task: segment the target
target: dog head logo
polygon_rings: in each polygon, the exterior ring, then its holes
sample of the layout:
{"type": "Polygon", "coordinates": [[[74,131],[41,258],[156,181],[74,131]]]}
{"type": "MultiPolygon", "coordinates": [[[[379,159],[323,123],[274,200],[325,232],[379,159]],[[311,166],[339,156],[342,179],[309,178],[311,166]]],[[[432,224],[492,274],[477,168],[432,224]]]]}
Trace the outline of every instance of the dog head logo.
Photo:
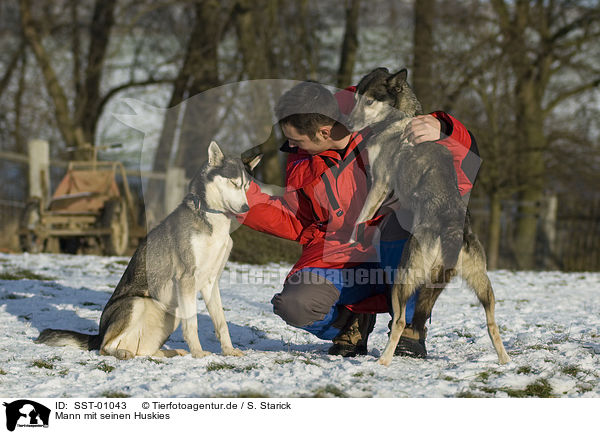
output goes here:
{"type": "Polygon", "coordinates": [[[47,427],[49,423],[50,409],[34,401],[28,400],[18,400],[10,403],[4,403],[6,415],[6,426],[9,431],[14,431],[17,426],[22,427],[47,427]]]}

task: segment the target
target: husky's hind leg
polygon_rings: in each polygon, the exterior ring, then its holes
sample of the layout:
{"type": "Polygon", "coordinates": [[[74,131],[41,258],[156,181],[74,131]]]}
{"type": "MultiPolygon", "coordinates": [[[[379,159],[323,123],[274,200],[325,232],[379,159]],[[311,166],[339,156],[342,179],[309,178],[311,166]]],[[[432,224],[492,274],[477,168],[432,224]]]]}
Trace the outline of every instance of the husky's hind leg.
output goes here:
{"type": "Polygon", "coordinates": [[[444,289],[445,285],[439,284],[434,287],[424,286],[419,289],[419,294],[415,308],[412,322],[412,326],[415,331],[419,331],[420,333],[424,333],[426,322],[431,316],[432,310],[439,296],[444,289]]]}
{"type": "Polygon", "coordinates": [[[458,262],[459,272],[468,284],[474,291],[485,310],[488,333],[491,339],[493,345],[497,353],[500,364],[505,364],[509,362],[511,358],[507,354],[500,336],[499,329],[495,320],[495,299],[491,283],[486,271],[485,256],[481,245],[477,239],[469,240],[469,244],[468,248],[463,248],[458,262]]]}
{"type": "Polygon", "coordinates": [[[161,306],[151,298],[139,297],[132,297],[119,303],[118,308],[111,312],[110,323],[105,333],[100,352],[104,355],[111,355],[120,359],[130,359],[136,356],[151,356],[157,353],[170,334],[177,328],[177,319],[172,315],[165,312],[161,306]]]}
{"type": "Polygon", "coordinates": [[[100,355],[110,355],[122,360],[126,360],[135,357],[138,345],[137,340],[132,339],[132,330],[135,335],[136,324],[143,313],[143,300],[135,296],[130,298],[126,298],[117,303],[111,305],[103,314],[101,321],[101,329],[103,322],[106,322],[106,331],[104,332],[100,350],[100,355]]]}
{"type": "Polygon", "coordinates": [[[415,291],[420,286],[426,281],[425,263],[425,259],[418,240],[413,236],[411,236],[405,248],[400,266],[396,275],[396,280],[392,288],[391,298],[393,317],[390,335],[387,344],[383,353],[379,360],[380,364],[387,366],[391,363],[397,345],[406,325],[406,304],[408,299],[415,291]]]}
{"type": "Polygon", "coordinates": [[[403,294],[408,291],[407,285],[395,283],[392,290],[391,301],[392,301],[393,317],[390,335],[384,351],[378,361],[378,363],[387,366],[391,363],[397,345],[406,325],[406,304],[408,297],[403,297],[403,294]]]}

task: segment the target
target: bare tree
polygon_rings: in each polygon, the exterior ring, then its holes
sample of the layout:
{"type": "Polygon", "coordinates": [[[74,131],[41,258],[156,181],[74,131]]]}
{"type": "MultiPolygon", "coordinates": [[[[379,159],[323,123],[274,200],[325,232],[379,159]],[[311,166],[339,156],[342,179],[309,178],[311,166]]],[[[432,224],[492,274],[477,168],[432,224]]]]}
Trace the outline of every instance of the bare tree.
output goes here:
{"type": "Polygon", "coordinates": [[[537,228],[536,203],[543,198],[546,178],[545,163],[545,154],[548,148],[545,121],[558,105],[573,97],[600,85],[600,71],[597,64],[580,55],[583,49],[598,44],[600,33],[600,10],[594,2],[551,1],[551,2],[519,0],[512,2],[501,0],[491,0],[499,32],[502,37],[501,48],[510,65],[514,80],[516,130],[519,138],[518,179],[523,187],[520,193],[521,207],[517,224],[516,240],[514,252],[519,268],[530,268],[534,266],[534,253],[537,228]],[[558,74],[575,70],[583,73],[576,80],[556,86],[552,79],[558,80],[558,74]]]}
{"type": "MultiPolygon", "coordinates": [[[[274,22],[278,17],[280,4],[276,1],[266,1],[237,0],[234,10],[234,22],[238,45],[242,60],[243,75],[250,80],[272,78],[278,78],[279,69],[281,60],[274,53],[274,43],[280,36],[274,22]],[[264,25],[269,22],[274,25],[264,25]]],[[[265,88],[255,87],[254,92],[261,92],[253,97],[260,104],[256,109],[256,118],[265,129],[264,135],[269,138],[258,146],[263,156],[258,169],[264,181],[271,184],[282,184],[282,170],[278,155],[279,144],[276,135],[271,127],[271,115],[267,107],[261,101],[265,102],[269,99],[265,88]]]]}
{"type": "Polygon", "coordinates": [[[337,75],[337,87],[342,89],[350,86],[353,82],[353,73],[359,44],[358,35],[358,20],[360,8],[360,0],[347,0],[346,4],[345,21],[345,29],[341,52],[340,63],[337,75]]]}
{"type": "MultiPolygon", "coordinates": [[[[184,62],[183,74],[188,76],[187,98],[192,97],[220,85],[218,48],[223,28],[221,17],[221,8],[219,0],[204,0],[195,4],[196,20],[184,62]]],[[[186,106],[181,128],[179,144],[176,157],[176,165],[185,168],[187,177],[192,177],[195,172],[202,162],[206,160],[208,145],[215,134],[217,125],[216,101],[211,101],[209,95],[195,99],[186,106]],[[202,118],[202,128],[198,129],[198,122],[202,118]]]]}
{"type": "Polygon", "coordinates": [[[82,25],[79,19],[79,8],[83,7],[80,2],[66,0],[61,4],[45,3],[44,18],[34,16],[34,11],[30,0],[19,0],[21,23],[24,36],[35,57],[44,79],[44,83],[53,105],[56,125],[67,146],[75,147],[79,150],[74,156],[78,158],[86,157],[88,153],[83,150],[87,144],[94,145],[95,131],[103,109],[106,104],[114,95],[128,88],[166,82],[168,78],[158,78],[150,77],[141,80],[133,77],[127,82],[117,85],[102,94],[101,87],[111,31],[115,23],[116,0],[96,0],[92,9],[90,21],[82,25]],[[75,21],[69,23],[71,30],[70,38],[73,62],[73,72],[70,80],[59,80],[53,53],[48,50],[43,42],[45,38],[53,36],[51,32],[53,27],[60,28],[66,25],[52,21],[53,17],[50,11],[54,8],[67,8],[69,12],[68,16],[75,21]],[[82,50],[81,41],[88,39],[87,51],[82,50]],[[80,26],[85,29],[85,38],[80,30],[80,26]],[[68,96],[72,97],[71,103],[68,96]]]}
{"type": "Polygon", "coordinates": [[[415,0],[414,5],[414,22],[413,67],[413,84],[415,92],[425,112],[431,111],[436,104],[434,92],[433,75],[433,66],[435,62],[434,31],[434,24],[436,9],[436,0],[415,0]]]}

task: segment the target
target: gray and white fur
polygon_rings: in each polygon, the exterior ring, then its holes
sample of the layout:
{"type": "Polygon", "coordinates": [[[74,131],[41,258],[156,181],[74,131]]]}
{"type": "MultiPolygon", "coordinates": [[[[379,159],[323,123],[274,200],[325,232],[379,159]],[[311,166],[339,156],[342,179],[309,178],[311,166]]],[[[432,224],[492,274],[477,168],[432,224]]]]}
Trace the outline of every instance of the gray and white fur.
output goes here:
{"type": "MultiPolygon", "coordinates": [[[[145,240],[138,246],[114,292],[103,310],[98,335],[88,335],[72,331],[47,329],[41,332],[36,342],[56,346],[74,346],[89,350],[100,350],[101,355],[111,355],[123,360],[139,356],[169,357],[187,354],[185,350],[160,349],[181,322],[184,338],[193,357],[202,357],[211,353],[203,350],[198,337],[196,296],[199,290],[205,302],[224,355],[242,356],[243,352],[233,347],[221,302],[218,282],[232,247],[230,228],[234,216],[248,210],[246,194],[250,181],[241,160],[226,157],[215,142],[211,142],[208,151],[208,159],[191,181],[188,193],[178,207],[148,234],[145,240]]],[[[260,161],[258,156],[249,166],[253,167],[260,161]]]]}
{"type": "Polygon", "coordinates": [[[347,121],[347,126],[352,130],[357,131],[369,126],[373,132],[366,143],[372,184],[357,222],[361,223],[372,218],[392,192],[402,207],[412,212],[411,234],[405,246],[391,295],[393,315],[392,327],[388,343],[379,361],[382,365],[389,365],[406,324],[405,313],[406,302],[417,288],[427,286],[428,303],[433,304],[449,280],[457,274],[464,278],[477,295],[485,310],[489,334],[501,364],[510,360],[504,348],[494,316],[494,295],[486,270],[485,252],[466,219],[466,206],[459,193],[452,155],[444,146],[433,142],[426,142],[415,146],[401,139],[410,120],[421,111],[421,106],[406,80],[408,72],[404,69],[394,74],[383,68],[377,68],[362,79],[357,86],[356,104],[347,121]]]}

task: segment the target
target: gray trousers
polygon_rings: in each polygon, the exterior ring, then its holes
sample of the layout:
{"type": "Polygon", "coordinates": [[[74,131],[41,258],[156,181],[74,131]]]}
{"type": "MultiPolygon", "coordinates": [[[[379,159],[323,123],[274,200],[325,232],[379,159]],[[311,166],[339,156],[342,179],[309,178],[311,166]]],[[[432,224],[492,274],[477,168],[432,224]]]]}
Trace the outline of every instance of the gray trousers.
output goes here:
{"type": "MultiPolygon", "coordinates": [[[[330,325],[337,329],[342,329],[351,316],[351,312],[342,305],[338,306],[337,312],[332,312],[332,308],[340,301],[340,290],[331,282],[322,276],[307,270],[301,270],[285,281],[282,291],[274,296],[271,301],[273,305],[274,313],[279,316],[288,324],[295,327],[305,328],[320,337],[318,333],[309,328],[313,324],[322,321],[328,316],[331,320],[330,325]]],[[[402,228],[411,222],[412,217],[401,213],[390,212],[385,218],[381,225],[380,241],[392,241],[406,239],[410,235],[402,228]]],[[[371,294],[366,293],[365,298],[371,294]]]]}

